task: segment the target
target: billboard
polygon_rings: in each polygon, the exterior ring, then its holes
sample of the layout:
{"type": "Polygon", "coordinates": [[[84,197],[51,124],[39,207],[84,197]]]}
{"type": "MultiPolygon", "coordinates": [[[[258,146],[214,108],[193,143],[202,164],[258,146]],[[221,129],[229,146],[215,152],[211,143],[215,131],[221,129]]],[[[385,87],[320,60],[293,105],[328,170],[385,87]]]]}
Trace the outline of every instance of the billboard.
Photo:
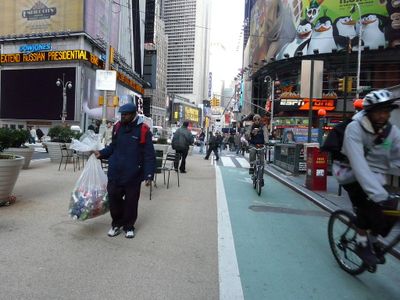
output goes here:
{"type": "Polygon", "coordinates": [[[29,0],[2,0],[0,3],[0,35],[19,35],[37,33],[68,31],[83,31],[83,22],[84,0],[43,0],[39,1],[29,0]]]}
{"type": "Polygon", "coordinates": [[[107,0],[80,0],[85,2],[85,32],[89,34],[92,38],[96,38],[100,37],[106,40],[107,34],[107,30],[110,29],[110,39],[111,44],[114,48],[118,48],[119,35],[120,27],[119,29],[120,20],[122,12],[119,10],[123,9],[126,10],[126,7],[120,7],[113,2],[111,8],[113,12],[111,15],[112,17],[111,27],[108,28],[107,14],[106,10],[107,0]]]}
{"type": "Polygon", "coordinates": [[[57,78],[63,78],[63,73],[66,81],[72,81],[72,89],[66,89],[67,97],[67,120],[74,120],[75,106],[75,80],[76,72],[75,68],[41,68],[39,69],[5,70],[1,70],[1,89],[0,118],[9,119],[21,119],[60,120],[63,107],[63,88],[56,85],[57,78]],[[23,88],[20,87],[23,83],[23,88]]]}
{"type": "Polygon", "coordinates": [[[354,52],[358,49],[360,26],[362,34],[361,39],[363,46],[372,49],[380,49],[400,45],[400,6],[399,1],[363,0],[358,0],[360,12],[356,6],[352,9],[356,1],[346,0],[329,1],[325,0],[258,0],[252,10],[250,37],[250,49],[249,54],[251,63],[259,62],[263,59],[267,60],[272,58],[281,59],[293,57],[300,53],[304,55],[311,55],[319,53],[329,53],[333,51],[344,51],[350,46],[354,52]]]}

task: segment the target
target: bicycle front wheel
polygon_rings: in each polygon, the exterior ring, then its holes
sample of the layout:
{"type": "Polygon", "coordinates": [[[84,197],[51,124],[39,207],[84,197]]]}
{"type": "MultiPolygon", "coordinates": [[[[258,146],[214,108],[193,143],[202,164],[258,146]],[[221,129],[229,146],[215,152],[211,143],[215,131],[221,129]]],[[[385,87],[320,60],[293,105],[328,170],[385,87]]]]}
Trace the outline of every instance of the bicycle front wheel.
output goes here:
{"type": "Polygon", "coordinates": [[[343,210],[336,211],[330,216],[328,226],[328,235],[330,247],[335,258],[341,269],[352,275],[358,275],[365,271],[367,267],[359,256],[355,253],[356,245],[356,237],[357,235],[356,226],[354,225],[355,217],[353,213],[343,210]]]}
{"type": "Polygon", "coordinates": [[[258,170],[257,177],[257,186],[256,190],[259,197],[261,194],[262,189],[263,173],[263,168],[260,167],[258,170]]]}

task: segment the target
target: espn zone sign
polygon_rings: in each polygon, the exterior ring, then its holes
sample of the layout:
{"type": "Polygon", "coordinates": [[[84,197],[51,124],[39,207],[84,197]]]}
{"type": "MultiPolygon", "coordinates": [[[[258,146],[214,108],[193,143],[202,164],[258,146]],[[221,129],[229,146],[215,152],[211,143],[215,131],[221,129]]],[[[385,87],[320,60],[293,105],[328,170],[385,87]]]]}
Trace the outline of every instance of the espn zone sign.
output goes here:
{"type": "MultiPolygon", "coordinates": [[[[309,110],[309,99],[305,98],[306,99],[289,99],[281,98],[280,101],[280,105],[283,106],[292,106],[290,107],[296,106],[300,110],[309,110]]],[[[334,99],[313,99],[312,110],[315,110],[324,109],[327,111],[331,111],[335,109],[336,107],[335,102],[337,101],[334,99]]]]}

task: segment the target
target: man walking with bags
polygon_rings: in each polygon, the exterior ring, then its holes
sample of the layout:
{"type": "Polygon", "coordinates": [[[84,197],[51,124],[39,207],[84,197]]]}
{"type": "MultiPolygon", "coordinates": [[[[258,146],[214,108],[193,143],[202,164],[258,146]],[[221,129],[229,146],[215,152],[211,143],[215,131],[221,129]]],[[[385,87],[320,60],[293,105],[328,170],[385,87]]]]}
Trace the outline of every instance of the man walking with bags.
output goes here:
{"type": "MultiPolygon", "coordinates": [[[[188,121],[184,121],[182,125],[174,134],[172,141],[172,147],[176,152],[178,154],[181,156],[181,163],[179,169],[181,173],[186,173],[186,158],[188,154],[189,148],[189,146],[193,144],[194,143],[194,139],[192,134],[191,133],[188,129],[189,122],[188,121]]],[[[176,168],[178,167],[177,165],[176,168]]]]}
{"type": "Polygon", "coordinates": [[[150,185],[154,175],[155,167],[155,153],[150,129],[137,114],[137,106],[133,103],[128,103],[123,105],[118,109],[121,114],[121,121],[115,124],[112,136],[112,143],[100,151],[94,151],[96,158],[101,159],[108,159],[108,181],[107,188],[110,204],[110,212],[112,219],[111,229],[108,232],[108,236],[112,237],[120,234],[122,229],[125,231],[125,238],[133,238],[135,235],[135,229],[134,225],[136,221],[138,212],[138,204],[142,180],[146,182],[146,186],[150,185]]]}

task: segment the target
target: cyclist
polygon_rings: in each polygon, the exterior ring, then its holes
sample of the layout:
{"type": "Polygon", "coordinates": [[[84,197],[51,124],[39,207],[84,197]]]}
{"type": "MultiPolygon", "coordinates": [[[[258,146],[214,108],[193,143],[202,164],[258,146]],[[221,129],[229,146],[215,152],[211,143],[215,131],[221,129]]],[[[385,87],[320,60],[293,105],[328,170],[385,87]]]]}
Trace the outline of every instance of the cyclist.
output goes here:
{"type": "MultiPolygon", "coordinates": [[[[253,123],[250,130],[249,149],[249,159],[250,165],[249,174],[253,174],[254,172],[254,164],[256,157],[256,150],[255,148],[260,145],[263,145],[268,144],[268,132],[266,127],[262,124],[260,123],[261,119],[260,115],[256,114],[255,114],[253,118],[253,123]]],[[[260,154],[260,158],[262,163],[264,163],[265,150],[262,150],[260,154]]]]}
{"type": "Polygon", "coordinates": [[[358,231],[356,253],[370,266],[385,262],[377,241],[377,235],[387,236],[395,222],[394,218],[383,215],[383,209],[397,209],[398,198],[388,193],[386,178],[389,170],[400,166],[400,130],[389,122],[391,111],[399,106],[394,103],[391,92],[384,90],[377,90],[366,95],[363,101],[363,110],[353,115],[353,121],[348,124],[345,130],[342,151],[348,158],[348,164],[341,162],[338,169],[333,171],[347,192],[357,215],[357,225],[360,230],[358,231]]]}

